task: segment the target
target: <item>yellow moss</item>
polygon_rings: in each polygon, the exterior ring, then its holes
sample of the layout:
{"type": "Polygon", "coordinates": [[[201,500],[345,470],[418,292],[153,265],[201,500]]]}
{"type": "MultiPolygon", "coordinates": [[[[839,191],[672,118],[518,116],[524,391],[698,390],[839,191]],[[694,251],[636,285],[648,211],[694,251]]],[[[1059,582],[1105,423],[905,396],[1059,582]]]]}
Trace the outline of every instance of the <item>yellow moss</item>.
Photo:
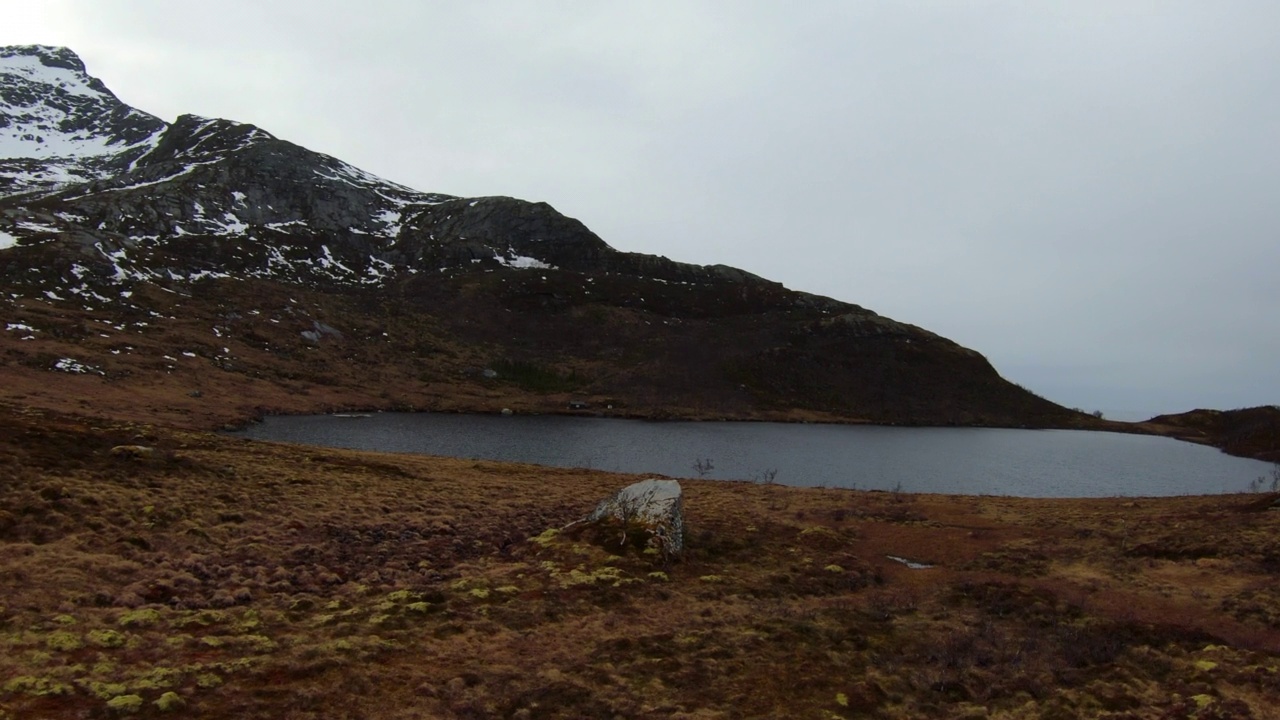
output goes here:
{"type": "Polygon", "coordinates": [[[602,582],[610,582],[617,585],[623,582],[622,569],[610,566],[604,566],[589,572],[584,571],[581,567],[573,569],[568,573],[552,572],[552,576],[557,579],[560,586],[565,588],[579,585],[594,584],[602,582]]]}
{"type": "Polygon", "coordinates": [[[36,696],[63,695],[70,694],[74,688],[68,684],[51,678],[28,676],[18,676],[6,682],[3,688],[5,692],[26,694],[36,696]]]}
{"type": "Polygon", "coordinates": [[[1199,660],[1194,663],[1196,668],[1203,671],[1210,671],[1214,669],[1218,666],[1218,663],[1207,660],[1199,660]]]}
{"type": "Polygon", "coordinates": [[[654,581],[665,582],[669,581],[669,577],[666,572],[660,571],[654,571],[649,573],[648,573],[647,577],[654,581]]]}
{"type": "Polygon", "coordinates": [[[179,695],[173,691],[169,691],[164,693],[156,700],[152,703],[160,710],[166,712],[183,708],[186,704],[185,700],[179,695]]]}
{"type": "Polygon", "coordinates": [[[124,645],[126,641],[126,636],[118,631],[112,630],[93,630],[88,633],[88,638],[89,642],[95,645],[106,648],[115,648],[124,645]]]}
{"type": "Polygon", "coordinates": [[[848,707],[848,696],[844,693],[837,693],[835,699],[836,703],[842,707],[848,707]]]}
{"type": "Polygon", "coordinates": [[[241,635],[230,635],[220,636],[210,635],[201,638],[199,642],[204,645],[212,648],[229,647],[243,648],[259,652],[270,651],[277,646],[273,640],[266,636],[258,634],[245,634],[241,635]]]}
{"type": "Polygon", "coordinates": [[[223,684],[223,679],[218,675],[211,673],[204,673],[196,676],[196,680],[197,686],[207,689],[215,688],[223,684]]]}
{"type": "Polygon", "coordinates": [[[238,626],[241,631],[250,631],[258,628],[261,624],[259,613],[252,609],[245,612],[238,626]]]}
{"type": "Polygon", "coordinates": [[[113,710],[119,712],[131,713],[136,712],[142,707],[143,701],[141,696],[134,694],[122,695],[114,697],[107,701],[107,706],[113,710]]]}
{"type": "Polygon", "coordinates": [[[204,610],[186,619],[183,623],[185,625],[197,624],[206,627],[213,624],[224,622],[226,618],[225,612],[214,610],[204,610]]]}
{"type": "Polygon", "coordinates": [[[82,641],[79,634],[65,631],[51,633],[45,640],[45,645],[51,650],[65,652],[79,649],[82,645],[82,641]]]}
{"type": "Polygon", "coordinates": [[[266,652],[275,649],[277,646],[276,642],[266,636],[259,634],[250,634],[246,635],[238,636],[232,639],[237,646],[247,647],[259,652],[266,652]]]}
{"type": "Polygon", "coordinates": [[[177,668],[163,667],[154,667],[144,674],[128,683],[132,690],[149,690],[173,687],[181,681],[183,672],[177,668]]]}
{"type": "Polygon", "coordinates": [[[530,541],[535,543],[543,547],[546,547],[553,543],[560,531],[553,528],[546,530],[537,536],[530,538],[530,541]]]}
{"type": "Polygon", "coordinates": [[[520,591],[519,587],[512,585],[505,585],[505,586],[496,587],[495,591],[502,594],[512,595],[513,594],[518,594],[520,591]]]}
{"type": "Polygon", "coordinates": [[[1214,702],[1215,698],[1212,696],[1204,694],[1198,694],[1191,697],[1191,698],[1196,704],[1198,708],[1204,708],[1214,702]]]}
{"type": "Polygon", "coordinates": [[[93,681],[80,684],[92,694],[100,699],[105,700],[125,694],[127,690],[126,684],[120,683],[113,683],[93,681]]]}
{"type": "MultiPolygon", "coordinates": [[[[62,614],[55,617],[54,622],[64,625],[69,625],[74,624],[78,621],[73,617],[69,615],[62,614]]],[[[0,611],[4,611],[2,607],[0,607],[0,611]]]]}
{"type": "Polygon", "coordinates": [[[827,571],[835,573],[844,573],[844,568],[837,564],[830,564],[823,568],[827,571]]]}
{"type": "Polygon", "coordinates": [[[424,602],[414,602],[406,606],[406,609],[412,612],[419,613],[426,613],[430,611],[430,603],[424,602]]]}
{"type": "Polygon", "coordinates": [[[485,599],[489,597],[490,591],[486,588],[473,588],[468,593],[469,595],[478,599],[485,599]]]}
{"type": "Polygon", "coordinates": [[[725,578],[719,575],[713,575],[706,575],[699,578],[700,581],[708,583],[720,583],[725,581],[725,578]]]}
{"type": "Polygon", "coordinates": [[[144,608],[125,613],[116,623],[124,627],[145,626],[151,625],[159,621],[161,617],[160,611],[150,608],[144,608]]]}

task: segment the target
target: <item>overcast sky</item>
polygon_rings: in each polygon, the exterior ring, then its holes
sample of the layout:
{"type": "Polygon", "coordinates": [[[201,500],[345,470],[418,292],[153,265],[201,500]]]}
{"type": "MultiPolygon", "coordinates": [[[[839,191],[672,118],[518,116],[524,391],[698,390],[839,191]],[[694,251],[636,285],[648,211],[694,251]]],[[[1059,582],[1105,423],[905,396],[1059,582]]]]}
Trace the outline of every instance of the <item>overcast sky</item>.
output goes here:
{"type": "Polygon", "coordinates": [[[447,2],[0,0],[0,43],[69,45],[123,101],[168,120],[187,112],[242,121],[417,189],[463,195],[508,195],[545,202],[582,221],[617,249],[740,267],[799,289],[845,300],[936,332],[985,354],[1003,375],[1057,402],[1118,417],[1280,402],[1280,2],[1062,0],[1058,2],[844,2],[461,0],[447,2]]]}

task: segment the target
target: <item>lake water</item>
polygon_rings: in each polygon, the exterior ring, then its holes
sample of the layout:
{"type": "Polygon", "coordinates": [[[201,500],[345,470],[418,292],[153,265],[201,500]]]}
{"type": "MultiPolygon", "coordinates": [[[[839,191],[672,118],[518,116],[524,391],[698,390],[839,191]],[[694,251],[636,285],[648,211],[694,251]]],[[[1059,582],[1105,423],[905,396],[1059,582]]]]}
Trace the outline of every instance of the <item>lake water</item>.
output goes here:
{"type": "Polygon", "coordinates": [[[250,438],[379,451],[426,454],[684,477],[763,481],[771,478],[780,484],[942,493],[1058,497],[1145,496],[1242,492],[1259,476],[1270,476],[1271,464],[1229,456],[1215,449],[1160,437],[1082,431],[969,428],[916,428],[776,423],[671,422],[551,416],[513,416],[416,413],[375,413],[369,417],[303,416],[270,417],[236,434],[250,438]]]}

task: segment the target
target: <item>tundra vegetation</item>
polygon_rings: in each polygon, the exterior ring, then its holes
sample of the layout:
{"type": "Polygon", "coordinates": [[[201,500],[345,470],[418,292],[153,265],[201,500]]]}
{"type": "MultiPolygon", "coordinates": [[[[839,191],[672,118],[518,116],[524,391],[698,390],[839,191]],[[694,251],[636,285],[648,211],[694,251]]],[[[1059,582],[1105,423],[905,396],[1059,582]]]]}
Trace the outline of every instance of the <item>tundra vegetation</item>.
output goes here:
{"type": "Polygon", "coordinates": [[[684,480],[687,549],[678,561],[625,543],[601,547],[587,534],[557,532],[636,477],[602,472],[322,449],[248,441],[200,432],[6,406],[0,419],[0,694],[0,717],[481,718],[623,717],[1010,718],[1275,718],[1280,699],[1280,519],[1271,494],[1153,499],[1036,500],[797,488],[754,482],[684,480]],[[152,447],[151,454],[111,453],[121,444],[152,447]]]}

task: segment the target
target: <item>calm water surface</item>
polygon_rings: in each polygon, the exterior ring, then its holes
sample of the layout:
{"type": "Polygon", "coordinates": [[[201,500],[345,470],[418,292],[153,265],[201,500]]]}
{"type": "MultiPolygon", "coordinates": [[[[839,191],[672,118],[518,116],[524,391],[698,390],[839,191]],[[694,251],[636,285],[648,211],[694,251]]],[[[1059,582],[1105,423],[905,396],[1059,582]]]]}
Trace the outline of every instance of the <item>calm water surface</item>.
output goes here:
{"type": "Polygon", "coordinates": [[[1099,432],[970,428],[916,428],[735,422],[662,422],[574,417],[463,415],[422,413],[377,413],[364,419],[323,416],[271,417],[237,434],[251,438],[380,451],[428,454],[696,478],[695,461],[709,459],[713,468],[705,478],[761,481],[771,475],[781,484],[959,494],[981,494],[1049,497],[1145,496],[1241,492],[1248,490],[1251,480],[1270,473],[1271,464],[1229,456],[1213,449],[1166,438],[1099,432]]]}

